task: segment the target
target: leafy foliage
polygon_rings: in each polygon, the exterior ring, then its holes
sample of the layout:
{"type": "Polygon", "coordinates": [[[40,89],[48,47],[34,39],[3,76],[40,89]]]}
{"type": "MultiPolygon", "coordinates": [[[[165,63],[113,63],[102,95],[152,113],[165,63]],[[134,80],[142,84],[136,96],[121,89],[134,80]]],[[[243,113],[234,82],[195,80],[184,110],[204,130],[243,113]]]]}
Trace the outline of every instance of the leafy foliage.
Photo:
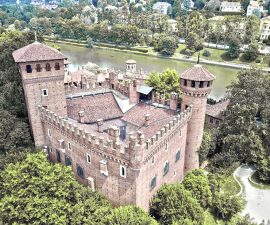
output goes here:
{"type": "Polygon", "coordinates": [[[94,224],[100,224],[98,221],[104,217],[103,213],[97,212],[101,207],[106,208],[110,206],[108,202],[102,198],[100,194],[78,184],[73,175],[70,167],[66,167],[60,164],[53,165],[49,163],[43,153],[37,153],[33,154],[29,154],[24,161],[13,164],[9,164],[1,174],[2,181],[2,187],[0,191],[1,198],[0,203],[0,217],[3,222],[10,224],[14,223],[25,224],[85,224],[91,220],[94,224]],[[95,213],[99,213],[99,218],[96,217],[95,213]]]}
{"type": "Polygon", "coordinates": [[[162,93],[166,95],[166,97],[170,97],[168,96],[173,92],[178,93],[179,91],[179,76],[176,70],[167,69],[161,73],[158,73],[154,72],[150,74],[146,82],[147,85],[154,88],[158,93],[162,93]]]}
{"type": "Polygon", "coordinates": [[[255,43],[251,43],[245,51],[244,54],[245,59],[251,61],[253,61],[258,57],[259,53],[259,48],[258,44],[255,43]]]}
{"type": "Polygon", "coordinates": [[[172,36],[164,36],[162,35],[158,40],[156,44],[155,46],[154,44],[154,49],[163,55],[168,56],[170,56],[174,54],[178,46],[178,42],[177,38],[176,38],[172,36]]]}
{"type": "Polygon", "coordinates": [[[169,185],[165,183],[158,191],[152,203],[150,210],[150,214],[158,220],[162,224],[171,224],[175,223],[179,221],[184,221],[188,224],[190,224],[191,220],[194,225],[198,224],[198,225],[203,223],[204,219],[203,209],[201,208],[199,203],[192,196],[190,192],[186,190],[182,184],[173,184],[169,185]]]}

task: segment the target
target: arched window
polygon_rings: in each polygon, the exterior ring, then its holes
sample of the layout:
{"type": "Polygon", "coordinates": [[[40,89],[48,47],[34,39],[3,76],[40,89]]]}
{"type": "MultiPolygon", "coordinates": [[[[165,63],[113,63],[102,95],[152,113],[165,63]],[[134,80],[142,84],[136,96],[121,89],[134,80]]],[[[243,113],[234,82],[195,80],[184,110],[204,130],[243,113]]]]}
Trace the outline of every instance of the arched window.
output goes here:
{"type": "Polygon", "coordinates": [[[46,70],[47,71],[51,71],[51,67],[49,63],[46,63],[46,68],[45,66],[46,70]]]}
{"type": "Polygon", "coordinates": [[[26,65],[26,72],[28,73],[32,73],[32,69],[31,65],[26,65]]]}
{"type": "Polygon", "coordinates": [[[151,179],[150,185],[151,191],[156,185],[156,179],[157,181],[156,175],[151,179]]]}
{"type": "Polygon", "coordinates": [[[66,166],[72,166],[72,160],[69,156],[65,155],[65,162],[66,166]]]}
{"type": "Polygon", "coordinates": [[[179,161],[181,154],[180,156],[180,151],[179,149],[176,153],[175,160],[175,162],[179,161]]]}
{"type": "Polygon", "coordinates": [[[40,64],[36,64],[36,70],[37,72],[41,72],[42,69],[40,64]]]}
{"type": "Polygon", "coordinates": [[[167,161],[165,161],[163,170],[164,174],[163,173],[164,177],[169,171],[169,162],[167,161]]]}
{"type": "Polygon", "coordinates": [[[84,172],[83,168],[79,165],[77,165],[77,173],[79,177],[84,178],[84,172]]]}
{"type": "Polygon", "coordinates": [[[120,166],[120,176],[122,177],[126,177],[126,167],[121,165],[120,166]]]}
{"type": "Polygon", "coordinates": [[[60,70],[60,64],[59,63],[55,63],[55,70],[60,70]]]}

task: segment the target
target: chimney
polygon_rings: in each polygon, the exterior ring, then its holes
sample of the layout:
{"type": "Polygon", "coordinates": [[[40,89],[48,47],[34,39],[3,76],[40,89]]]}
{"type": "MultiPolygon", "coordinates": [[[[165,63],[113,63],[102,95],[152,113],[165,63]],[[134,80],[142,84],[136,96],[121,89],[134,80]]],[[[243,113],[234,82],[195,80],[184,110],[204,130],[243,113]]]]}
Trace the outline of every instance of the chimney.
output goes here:
{"type": "Polygon", "coordinates": [[[78,113],[79,117],[79,123],[85,123],[85,116],[84,111],[81,111],[78,113]]]}
{"type": "Polygon", "coordinates": [[[170,102],[170,109],[173,110],[177,110],[178,102],[178,97],[176,93],[171,93],[170,102]]]}
{"type": "Polygon", "coordinates": [[[98,119],[97,122],[98,132],[101,133],[103,132],[101,128],[101,127],[103,124],[103,119],[98,119]]]}
{"type": "Polygon", "coordinates": [[[147,114],[145,114],[145,126],[148,127],[149,126],[149,122],[150,116],[147,112],[147,114]]]}

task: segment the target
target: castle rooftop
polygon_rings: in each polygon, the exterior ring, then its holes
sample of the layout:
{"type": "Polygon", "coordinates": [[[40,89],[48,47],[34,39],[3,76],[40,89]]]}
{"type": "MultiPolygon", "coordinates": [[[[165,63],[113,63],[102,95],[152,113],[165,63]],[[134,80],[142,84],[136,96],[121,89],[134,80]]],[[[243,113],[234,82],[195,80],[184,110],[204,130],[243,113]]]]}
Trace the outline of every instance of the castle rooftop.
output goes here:
{"type": "Polygon", "coordinates": [[[207,105],[206,109],[206,113],[207,115],[218,119],[222,119],[224,116],[224,112],[226,109],[229,103],[229,100],[225,100],[221,101],[213,105],[207,105]]]}
{"type": "Polygon", "coordinates": [[[34,43],[28,45],[13,52],[13,57],[16,63],[24,62],[45,61],[57,60],[66,59],[66,58],[62,53],[55,49],[46,45],[42,44],[38,42],[34,42],[34,43]]]}
{"type": "Polygon", "coordinates": [[[207,70],[200,65],[201,64],[197,64],[192,67],[186,70],[182,73],[181,74],[181,78],[184,79],[198,81],[211,81],[215,79],[215,76],[207,70]]]}

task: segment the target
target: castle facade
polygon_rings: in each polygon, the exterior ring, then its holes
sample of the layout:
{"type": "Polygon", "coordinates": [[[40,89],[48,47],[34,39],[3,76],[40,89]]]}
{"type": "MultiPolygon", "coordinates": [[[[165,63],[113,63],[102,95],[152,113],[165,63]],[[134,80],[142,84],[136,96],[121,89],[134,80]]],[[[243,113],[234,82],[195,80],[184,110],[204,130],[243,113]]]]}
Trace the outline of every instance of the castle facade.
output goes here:
{"type": "Polygon", "coordinates": [[[46,149],[50,160],[71,166],[79,182],[99,191],[115,205],[122,205],[135,204],[147,210],[151,199],[160,186],[164,183],[172,183],[181,181],[187,171],[199,167],[198,150],[202,141],[207,97],[210,92],[214,76],[198,64],[182,73],[179,79],[179,87],[182,94],[181,107],[178,107],[178,94],[172,93],[169,99],[157,93],[151,88],[144,84],[146,74],[136,70],[136,62],[132,60],[126,61],[127,70],[125,74],[121,74],[111,71],[105,77],[82,69],[72,74],[66,74],[66,57],[56,50],[40,43],[36,42],[17,50],[13,54],[14,60],[18,64],[22,80],[31,128],[34,136],[35,145],[46,149]]]}

